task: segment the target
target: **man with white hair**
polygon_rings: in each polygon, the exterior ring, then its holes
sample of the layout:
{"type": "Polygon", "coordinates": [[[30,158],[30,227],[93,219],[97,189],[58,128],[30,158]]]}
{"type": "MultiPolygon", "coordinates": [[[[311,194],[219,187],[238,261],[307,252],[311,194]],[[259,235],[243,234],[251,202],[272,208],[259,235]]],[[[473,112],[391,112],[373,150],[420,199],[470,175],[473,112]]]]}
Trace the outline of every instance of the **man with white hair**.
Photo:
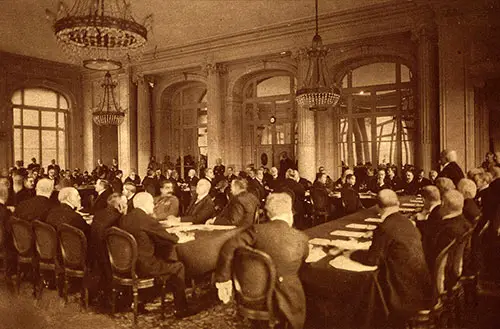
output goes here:
{"type": "Polygon", "coordinates": [[[79,229],[89,238],[90,234],[90,226],[77,211],[81,208],[81,198],[78,192],[78,190],[73,187],[64,187],[59,192],[58,199],[61,204],[51,209],[47,216],[46,222],[56,228],[62,224],[68,224],[79,229]]]}
{"type": "Polygon", "coordinates": [[[441,152],[440,158],[440,162],[442,166],[441,172],[440,172],[438,177],[446,177],[451,179],[456,186],[460,180],[465,177],[464,172],[457,163],[457,156],[456,151],[452,150],[445,150],[441,152]]]}
{"type": "Polygon", "coordinates": [[[423,237],[426,258],[430,271],[434,270],[435,261],[440,252],[450,243],[455,239],[459,238],[468,231],[471,227],[463,215],[464,197],[458,190],[450,190],[441,195],[442,203],[440,211],[441,216],[441,220],[438,221],[439,224],[434,226],[434,229],[426,231],[423,237]]]}
{"type": "Polygon", "coordinates": [[[389,318],[392,325],[398,327],[406,322],[408,318],[415,314],[419,310],[428,308],[427,301],[431,294],[431,281],[429,271],[426,264],[419,231],[408,218],[399,212],[399,201],[395,192],[389,189],[385,189],[378,192],[377,200],[380,211],[380,216],[383,221],[373,233],[372,243],[368,251],[357,251],[350,256],[355,260],[368,265],[383,267],[383,274],[381,282],[382,290],[387,292],[385,296],[389,309],[389,318]]]}
{"type": "Polygon", "coordinates": [[[229,302],[232,293],[231,268],[235,250],[239,247],[248,246],[252,247],[268,254],[272,259],[277,271],[277,278],[275,296],[279,309],[293,329],[302,329],[305,319],[305,295],[298,274],[299,269],[308,255],[308,237],[303,233],[293,228],[292,198],[286,193],[272,193],[267,198],[265,209],[271,222],[263,224],[254,225],[226,242],[221,250],[215,274],[215,280],[219,293],[219,298],[225,303],[229,302]]]}
{"type": "Polygon", "coordinates": [[[197,183],[196,187],[196,191],[194,196],[191,201],[185,213],[182,217],[168,216],[167,221],[171,224],[175,224],[181,222],[191,222],[194,224],[204,224],[208,219],[212,218],[215,214],[215,206],[209,194],[211,187],[211,185],[209,181],[205,179],[200,179],[197,183]]]}
{"type": "Polygon", "coordinates": [[[154,210],[154,200],[152,195],[146,192],[140,192],[133,198],[134,209],[119,220],[119,227],[133,235],[137,243],[138,251],[137,270],[139,277],[156,277],[160,276],[174,286],[174,293],[175,315],[178,319],[195,314],[188,307],[185,292],[185,280],[184,267],[182,263],[171,258],[170,255],[179,239],[176,235],[168,233],[165,229],[157,220],[152,217],[154,210]]]}
{"type": "Polygon", "coordinates": [[[26,200],[22,202],[16,207],[15,214],[16,217],[29,221],[38,220],[45,222],[49,212],[56,204],[50,199],[54,189],[54,183],[52,180],[45,178],[39,180],[36,186],[36,196],[30,199],[26,200]]]}

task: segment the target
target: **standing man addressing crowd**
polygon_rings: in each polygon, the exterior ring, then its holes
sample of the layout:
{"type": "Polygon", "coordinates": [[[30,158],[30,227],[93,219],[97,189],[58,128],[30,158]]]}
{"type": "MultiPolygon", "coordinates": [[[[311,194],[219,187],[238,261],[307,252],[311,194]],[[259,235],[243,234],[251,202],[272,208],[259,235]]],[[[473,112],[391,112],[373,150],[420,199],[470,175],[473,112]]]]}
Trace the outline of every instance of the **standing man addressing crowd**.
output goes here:
{"type": "Polygon", "coordinates": [[[215,275],[215,280],[218,291],[219,297],[225,304],[230,300],[232,293],[231,268],[235,250],[239,247],[249,246],[264,252],[270,256],[276,268],[278,281],[276,285],[275,296],[279,309],[294,329],[299,329],[303,327],[305,320],[305,296],[301,282],[298,276],[298,272],[308,255],[308,237],[302,232],[292,228],[293,224],[292,199],[287,193],[273,193],[268,196],[265,207],[271,222],[263,224],[254,225],[226,242],[221,250],[215,275]]]}

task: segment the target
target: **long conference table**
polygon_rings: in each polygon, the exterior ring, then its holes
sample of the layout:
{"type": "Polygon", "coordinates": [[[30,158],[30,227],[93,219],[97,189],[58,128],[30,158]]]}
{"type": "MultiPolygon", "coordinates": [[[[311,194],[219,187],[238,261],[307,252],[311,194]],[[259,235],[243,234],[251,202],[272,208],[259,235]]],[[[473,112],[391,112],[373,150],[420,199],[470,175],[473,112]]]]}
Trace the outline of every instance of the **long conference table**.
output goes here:
{"type": "MultiPolygon", "coordinates": [[[[380,221],[378,217],[378,208],[374,206],[349,215],[311,228],[304,231],[311,239],[310,244],[318,244],[315,249],[321,248],[328,253],[321,259],[304,264],[300,273],[300,277],[303,283],[307,298],[308,317],[320,318],[324,320],[322,328],[372,328],[385,319],[383,299],[377,280],[378,269],[365,267],[346,269],[332,266],[331,262],[335,259],[340,260],[344,255],[329,255],[328,250],[336,246],[342,249],[369,249],[370,239],[359,235],[376,228],[380,221]],[[347,232],[353,232],[354,237],[342,236],[347,232]],[[341,235],[331,235],[336,231],[341,235]]],[[[187,276],[195,277],[215,270],[220,251],[225,242],[243,230],[242,228],[225,230],[190,230],[195,239],[185,243],[177,244],[175,249],[178,259],[184,263],[187,276]]],[[[422,201],[410,196],[402,196],[400,200],[404,211],[415,212],[422,206],[422,201]]]]}

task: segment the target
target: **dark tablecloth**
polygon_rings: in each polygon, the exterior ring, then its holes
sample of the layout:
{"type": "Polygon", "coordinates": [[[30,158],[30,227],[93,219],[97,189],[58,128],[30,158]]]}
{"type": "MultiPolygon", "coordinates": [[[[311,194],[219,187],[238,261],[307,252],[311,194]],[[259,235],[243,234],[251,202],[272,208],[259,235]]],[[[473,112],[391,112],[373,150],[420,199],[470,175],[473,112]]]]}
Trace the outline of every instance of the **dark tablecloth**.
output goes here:
{"type": "Polygon", "coordinates": [[[177,244],[175,249],[178,259],[184,264],[187,276],[193,277],[207,273],[215,270],[220,251],[225,242],[243,230],[243,228],[234,228],[236,229],[217,231],[194,231],[195,235],[195,240],[181,244],[177,244]]]}
{"type": "MultiPolygon", "coordinates": [[[[321,315],[324,321],[323,328],[373,328],[383,322],[385,318],[381,294],[377,288],[377,277],[378,271],[358,272],[336,269],[328,264],[335,257],[329,255],[317,262],[306,264],[302,267],[300,275],[307,297],[308,317],[321,315]]],[[[367,224],[363,220],[372,217],[378,217],[378,208],[374,206],[349,215],[311,228],[304,231],[310,238],[349,239],[330,235],[332,231],[342,229],[347,225],[353,223],[367,224]]],[[[400,202],[404,203],[413,198],[409,196],[400,196],[400,202]]]]}

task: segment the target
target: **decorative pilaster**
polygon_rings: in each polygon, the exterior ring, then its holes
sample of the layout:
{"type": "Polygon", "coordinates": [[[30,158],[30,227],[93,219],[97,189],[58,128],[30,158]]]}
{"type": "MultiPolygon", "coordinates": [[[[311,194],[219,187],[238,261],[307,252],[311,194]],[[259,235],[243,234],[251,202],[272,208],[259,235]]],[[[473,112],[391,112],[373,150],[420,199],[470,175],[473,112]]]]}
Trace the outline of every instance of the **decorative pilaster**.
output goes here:
{"type": "Polygon", "coordinates": [[[83,84],[83,104],[82,108],[83,112],[83,123],[82,121],[83,129],[83,160],[84,162],[82,168],[84,168],[90,172],[94,167],[95,162],[94,157],[94,128],[92,110],[95,106],[93,92],[94,92],[93,83],[92,79],[84,79],[83,84]]]}
{"type": "Polygon", "coordinates": [[[207,99],[208,103],[207,108],[208,123],[207,124],[208,150],[208,166],[211,167],[216,166],[216,158],[223,158],[223,134],[221,92],[221,75],[226,74],[226,69],[222,64],[214,63],[210,63],[205,66],[205,70],[207,74],[207,99]]]}
{"type": "Polygon", "coordinates": [[[137,143],[138,167],[137,169],[140,176],[143,177],[147,174],[147,168],[151,155],[151,122],[150,99],[150,92],[148,80],[143,76],[139,76],[137,79],[137,86],[138,90],[137,95],[137,143]]]}
{"type": "Polygon", "coordinates": [[[437,164],[439,152],[438,139],[439,141],[439,117],[438,100],[437,61],[437,28],[433,22],[427,22],[416,26],[413,36],[418,43],[418,70],[417,74],[418,80],[418,96],[419,103],[417,121],[417,128],[416,155],[415,164],[426,171],[433,169],[439,169],[437,164]]]}
{"type": "MultiPolygon", "coordinates": [[[[314,112],[305,107],[297,105],[298,142],[297,147],[297,151],[298,169],[301,176],[311,181],[314,181],[316,173],[316,153],[315,130],[315,119],[314,112]]],[[[297,59],[297,85],[301,86],[307,72],[308,66],[308,57],[305,49],[302,49],[297,52],[296,61],[297,59]]]]}
{"type": "Polygon", "coordinates": [[[117,97],[120,107],[125,109],[125,116],[124,121],[118,128],[118,161],[119,167],[123,172],[125,177],[127,176],[133,166],[132,162],[131,151],[132,125],[131,112],[129,105],[131,83],[129,73],[118,75],[117,97]]]}

